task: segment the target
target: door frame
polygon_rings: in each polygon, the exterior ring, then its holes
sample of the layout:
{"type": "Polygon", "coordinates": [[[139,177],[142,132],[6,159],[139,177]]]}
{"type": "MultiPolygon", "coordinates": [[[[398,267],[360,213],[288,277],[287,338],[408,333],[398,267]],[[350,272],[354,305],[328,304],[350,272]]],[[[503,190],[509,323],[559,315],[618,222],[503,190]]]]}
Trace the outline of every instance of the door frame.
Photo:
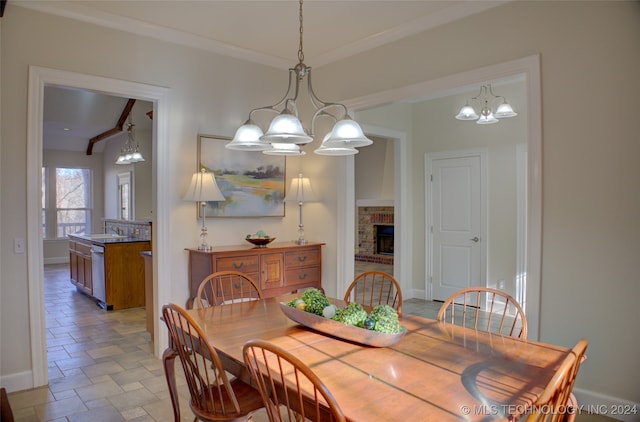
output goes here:
{"type": "Polygon", "coordinates": [[[165,171],[169,166],[169,99],[170,89],[162,87],[30,65],[29,70],[27,131],[27,269],[28,273],[32,386],[36,387],[48,384],[48,371],[46,347],[46,328],[44,296],[43,240],[41,226],[41,170],[42,166],[44,90],[47,85],[91,90],[107,94],[139,99],[152,102],[154,116],[152,141],[153,145],[152,196],[155,200],[156,213],[153,218],[153,228],[154,318],[156,337],[154,343],[154,352],[157,357],[161,356],[161,351],[168,341],[166,331],[158,330],[159,320],[158,305],[166,302],[170,291],[170,260],[169,247],[161,246],[169,243],[169,222],[170,200],[168,191],[156,187],[170,185],[169,172],[165,171]]]}
{"type": "Polygon", "coordinates": [[[426,278],[425,291],[427,300],[433,300],[433,252],[434,248],[433,243],[433,232],[429,228],[433,226],[433,192],[432,183],[429,179],[433,172],[433,163],[435,160],[473,157],[478,157],[480,161],[480,234],[481,241],[480,246],[480,272],[481,276],[478,285],[484,287],[487,283],[488,257],[487,253],[488,235],[487,229],[488,225],[488,210],[489,208],[487,190],[488,152],[487,148],[473,148],[475,149],[454,150],[429,153],[425,154],[425,226],[426,230],[425,253],[425,272],[426,278]]]}
{"type": "MultiPolygon", "coordinates": [[[[476,86],[480,83],[491,80],[524,74],[527,97],[527,184],[526,236],[527,240],[526,257],[526,309],[530,339],[539,340],[541,275],[542,231],[542,131],[540,55],[534,54],[523,58],[487,66],[390,90],[380,92],[344,101],[350,112],[427,96],[468,86],[476,86]]],[[[337,280],[353,279],[353,257],[355,250],[353,233],[355,229],[354,204],[354,184],[353,157],[347,157],[338,164],[338,172],[337,201],[338,209],[345,211],[337,216],[337,230],[341,235],[337,237],[337,280]]],[[[405,200],[408,208],[415,206],[408,196],[405,200]]],[[[407,179],[406,174],[409,167],[403,169],[401,176],[407,179]]],[[[411,245],[412,239],[406,239],[406,247],[411,245]]]]}
{"type": "Polygon", "coordinates": [[[122,186],[124,181],[129,184],[128,191],[128,207],[129,205],[128,216],[129,216],[128,220],[135,220],[135,208],[134,193],[133,189],[134,175],[132,171],[127,171],[116,174],[117,195],[117,200],[118,218],[122,220],[122,186]]]}

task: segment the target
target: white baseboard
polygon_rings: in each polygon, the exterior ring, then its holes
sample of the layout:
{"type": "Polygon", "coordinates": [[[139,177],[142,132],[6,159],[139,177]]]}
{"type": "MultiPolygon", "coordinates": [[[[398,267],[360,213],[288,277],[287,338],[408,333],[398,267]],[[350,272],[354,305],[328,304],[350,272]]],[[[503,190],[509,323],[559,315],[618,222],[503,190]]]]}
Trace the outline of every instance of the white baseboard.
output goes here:
{"type": "Polygon", "coordinates": [[[619,398],[606,395],[592,391],[574,388],[573,392],[578,402],[578,413],[585,413],[600,414],[618,420],[628,422],[636,422],[640,420],[640,403],[637,403],[619,398]]]}
{"type": "Polygon", "coordinates": [[[60,264],[69,263],[69,257],[67,256],[65,257],[59,257],[45,258],[43,261],[44,265],[49,264],[60,264]]]}
{"type": "Polygon", "coordinates": [[[411,289],[409,292],[409,296],[405,298],[403,293],[403,299],[409,299],[414,298],[426,300],[426,293],[424,289],[411,289]]]}
{"type": "Polygon", "coordinates": [[[25,371],[19,373],[0,376],[0,384],[6,389],[8,393],[26,390],[34,388],[33,379],[33,375],[32,371],[25,371]]]}

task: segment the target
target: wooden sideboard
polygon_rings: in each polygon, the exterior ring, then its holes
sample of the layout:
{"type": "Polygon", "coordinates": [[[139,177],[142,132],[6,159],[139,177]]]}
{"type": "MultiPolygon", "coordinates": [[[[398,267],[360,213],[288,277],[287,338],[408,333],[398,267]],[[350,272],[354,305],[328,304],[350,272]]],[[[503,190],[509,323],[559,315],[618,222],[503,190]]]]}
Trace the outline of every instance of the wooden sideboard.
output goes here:
{"type": "Polygon", "coordinates": [[[189,253],[189,276],[190,296],[186,307],[191,308],[193,299],[202,280],[209,275],[218,271],[238,271],[249,275],[259,286],[264,297],[272,297],[295,291],[301,288],[314,287],[321,287],[322,247],[325,243],[310,243],[303,245],[298,245],[292,242],[274,243],[262,248],[254,247],[248,244],[244,245],[214,247],[212,251],[205,251],[194,249],[186,249],[189,253]]]}

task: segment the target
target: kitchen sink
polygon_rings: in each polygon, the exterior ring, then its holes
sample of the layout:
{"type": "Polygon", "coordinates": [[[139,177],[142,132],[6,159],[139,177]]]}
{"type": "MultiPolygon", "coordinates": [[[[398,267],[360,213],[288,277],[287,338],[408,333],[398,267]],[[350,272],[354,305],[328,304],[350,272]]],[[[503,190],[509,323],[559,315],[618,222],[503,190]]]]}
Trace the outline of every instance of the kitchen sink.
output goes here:
{"type": "Polygon", "coordinates": [[[92,239],[119,239],[128,237],[129,236],[114,234],[85,234],[84,236],[89,238],[92,239]]]}

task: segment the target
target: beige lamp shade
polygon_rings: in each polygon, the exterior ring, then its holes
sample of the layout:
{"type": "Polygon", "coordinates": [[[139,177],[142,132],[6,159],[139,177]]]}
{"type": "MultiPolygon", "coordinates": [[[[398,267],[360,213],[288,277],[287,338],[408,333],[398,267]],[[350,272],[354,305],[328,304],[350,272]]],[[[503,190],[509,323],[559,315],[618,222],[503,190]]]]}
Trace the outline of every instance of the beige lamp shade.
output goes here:
{"type": "Polygon", "coordinates": [[[184,200],[195,202],[224,201],[225,199],[216,182],[213,173],[209,173],[204,171],[193,174],[189,187],[183,197],[184,200]]]}
{"type": "Polygon", "coordinates": [[[301,173],[297,178],[293,178],[291,184],[290,188],[287,194],[285,199],[286,201],[305,202],[316,202],[317,198],[311,187],[310,183],[309,178],[303,177],[301,173]]]}

